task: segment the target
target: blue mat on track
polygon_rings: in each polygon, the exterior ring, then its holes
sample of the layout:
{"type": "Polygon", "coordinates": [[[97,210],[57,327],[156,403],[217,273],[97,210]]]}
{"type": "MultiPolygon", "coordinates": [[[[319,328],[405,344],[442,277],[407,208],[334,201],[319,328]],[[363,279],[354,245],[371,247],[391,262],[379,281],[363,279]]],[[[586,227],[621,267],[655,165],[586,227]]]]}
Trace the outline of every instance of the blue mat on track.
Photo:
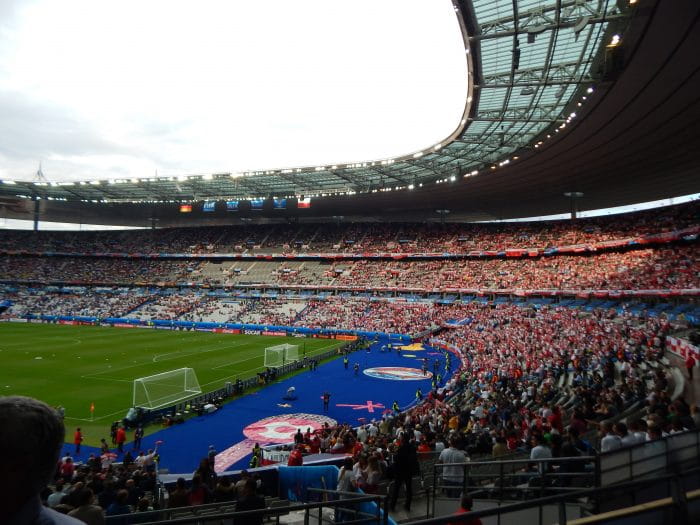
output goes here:
{"type": "MultiPolygon", "coordinates": [[[[415,403],[416,388],[420,388],[425,395],[430,391],[433,362],[439,360],[438,372],[443,376],[441,387],[458,366],[458,360],[452,355],[452,370],[446,373],[444,352],[427,348],[415,350],[402,350],[400,355],[394,350],[380,351],[379,345],[373,345],[371,352],[360,351],[349,354],[349,367],[345,369],[342,357],[321,365],[314,371],[305,371],[298,375],[280,380],[258,391],[241,397],[228,403],[214,413],[190,419],[183,424],[163,429],[144,438],[142,449],[154,448],[156,441],[162,441],[158,448],[161,468],[166,468],[172,473],[190,473],[196,469],[201,459],[207,457],[209,444],[222,454],[216,459],[234,458],[228,469],[247,468],[252,443],[286,443],[292,441],[291,436],[301,425],[303,433],[308,425],[320,425],[327,418],[354,426],[381,418],[384,412],[390,410],[395,400],[403,410],[415,403]],[[292,401],[282,400],[290,386],[295,386],[297,399],[292,401]],[[328,411],[324,413],[322,397],[325,390],[331,394],[328,411]],[[423,357],[428,359],[428,377],[424,377],[421,370],[423,357]],[[353,369],[354,363],[359,363],[360,371],[356,374],[353,369]]],[[[84,447],[77,461],[86,459],[90,452],[99,452],[92,447],[84,447]]],[[[64,446],[64,452],[73,452],[73,445],[64,446]]],[[[73,435],[68,428],[67,437],[73,435]]]]}

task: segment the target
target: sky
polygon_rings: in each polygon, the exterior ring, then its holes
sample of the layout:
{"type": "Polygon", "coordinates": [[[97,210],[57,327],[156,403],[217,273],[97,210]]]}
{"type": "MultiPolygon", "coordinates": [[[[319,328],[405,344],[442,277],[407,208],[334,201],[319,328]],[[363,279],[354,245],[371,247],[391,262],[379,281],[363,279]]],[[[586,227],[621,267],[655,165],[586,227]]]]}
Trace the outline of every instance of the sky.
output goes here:
{"type": "Polygon", "coordinates": [[[41,162],[43,174],[51,181],[143,177],[232,172],[356,162],[405,155],[440,142],[459,125],[467,95],[467,65],[457,19],[450,0],[298,0],[209,0],[198,2],[179,0],[0,0],[0,179],[32,180],[41,162]]]}

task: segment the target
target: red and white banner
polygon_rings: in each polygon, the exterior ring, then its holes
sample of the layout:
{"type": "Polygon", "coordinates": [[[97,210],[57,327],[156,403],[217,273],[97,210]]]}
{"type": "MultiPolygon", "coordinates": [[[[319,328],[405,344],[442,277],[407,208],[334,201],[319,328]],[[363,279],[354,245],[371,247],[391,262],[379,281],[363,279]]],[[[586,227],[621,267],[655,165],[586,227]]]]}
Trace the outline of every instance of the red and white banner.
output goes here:
{"type": "Polygon", "coordinates": [[[685,360],[691,353],[697,361],[700,361],[700,348],[683,339],[672,337],[667,337],[666,342],[666,349],[672,353],[684,359],[685,360]]]}

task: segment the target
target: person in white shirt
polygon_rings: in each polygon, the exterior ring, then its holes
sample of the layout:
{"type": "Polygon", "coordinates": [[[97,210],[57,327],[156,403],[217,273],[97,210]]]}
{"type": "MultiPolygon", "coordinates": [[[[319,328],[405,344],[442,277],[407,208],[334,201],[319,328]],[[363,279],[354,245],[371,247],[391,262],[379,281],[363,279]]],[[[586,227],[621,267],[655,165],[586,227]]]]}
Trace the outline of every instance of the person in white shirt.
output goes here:
{"type": "Polygon", "coordinates": [[[435,442],[435,452],[439,454],[440,453],[444,450],[445,450],[445,444],[442,436],[438,435],[435,442]]]}
{"type": "Polygon", "coordinates": [[[530,458],[531,460],[550,459],[552,458],[552,454],[551,449],[547,446],[543,434],[535,434],[533,437],[533,442],[534,446],[531,451],[530,458]]]}
{"type": "Polygon", "coordinates": [[[614,426],[614,431],[620,438],[622,447],[626,447],[635,445],[639,442],[636,436],[633,435],[628,432],[628,429],[626,424],[622,422],[617,422],[614,426]]]}
{"type": "Polygon", "coordinates": [[[363,426],[361,426],[357,431],[357,437],[360,442],[364,443],[367,441],[368,433],[367,429],[363,426]]]}
{"type": "Polygon", "coordinates": [[[600,427],[602,436],[600,448],[600,452],[603,453],[622,448],[622,442],[620,437],[613,432],[613,427],[611,423],[607,422],[603,422],[600,427]]]}
{"type": "Polygon", "coordinates": [[[379,431],[378,427],[372,422],[368,427],[368,433],[370,437],[376,437],[379,431]]]}
{"type": "Polygon", "coordinates": [[[449,448],[444,449],[439,455],[437,463],[446,465],[442,469],[442,474],[443,484],[460,488],[447,488],[447,497],[458,497],[461,492],[461,488],[464,482],[464,476],[465,470],[462,465],[467,463],[469,459],[465,452],[457,448],[457,438],[450,438],[449,448]]]}

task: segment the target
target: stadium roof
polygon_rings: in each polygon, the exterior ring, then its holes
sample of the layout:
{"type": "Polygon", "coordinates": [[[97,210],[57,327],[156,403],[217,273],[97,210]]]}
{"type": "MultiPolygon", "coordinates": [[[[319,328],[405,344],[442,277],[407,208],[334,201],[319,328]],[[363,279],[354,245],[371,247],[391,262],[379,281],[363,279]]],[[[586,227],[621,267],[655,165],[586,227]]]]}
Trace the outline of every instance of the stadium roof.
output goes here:
{"type": "Polygon", "coordinates": [[[73,182],[49,182],[40,178],[33,182],[7,181],[0,185],[0,194],[32,196],[60,200],[109,201],[164,201],[215,200],[294,196],[312,196],[362,193],[414,188],[490,170],[491,166],[509,162],[522,151],[530,148],[548,132],[570,120],[572,101],[601,78],[603,52],[617,30],[624,30],[626,21],[635,9],[626,2],[578,0],[454,0],[455,13],[461,26],[470,75],[469,92],[460,126],[441,141],[405,157],[382,159],[347,165],[317,166],[238,173],[195,174],[190,176],[73,182]]]}

